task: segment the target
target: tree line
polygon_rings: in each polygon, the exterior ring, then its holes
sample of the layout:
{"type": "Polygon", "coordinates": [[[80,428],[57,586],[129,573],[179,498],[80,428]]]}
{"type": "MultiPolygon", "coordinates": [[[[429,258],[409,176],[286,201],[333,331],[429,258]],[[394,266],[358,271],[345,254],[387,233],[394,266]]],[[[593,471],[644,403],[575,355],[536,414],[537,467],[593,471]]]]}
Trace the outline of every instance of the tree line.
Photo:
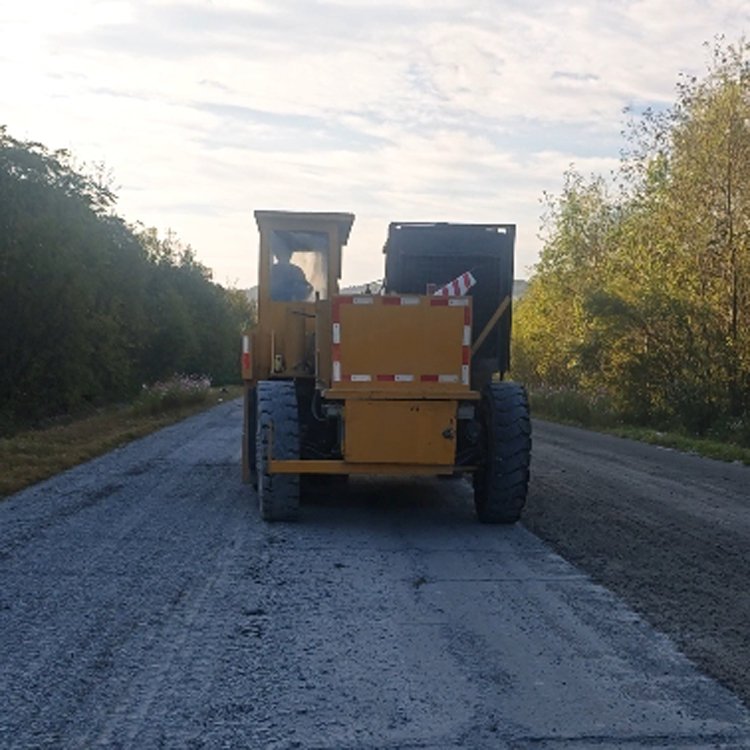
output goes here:
{"type": "Polygon", "coordinates": [[[683,77],[678,81],[676,102],[666,111],[650,111],[629,120],[619,169],[609,178],[567,172],[561,194],[546,198],[543,249],[528,289],[515,314],[514,374],[535,389],[581,394],[629,422],[685,429],[701,435],[712,431],[735,434],[750,442],[750,67],[748,42],[729,44],[720,39],[708,46],[710,57],[704,77],[683,77]]]}
{"type": "Polygon", "coordinates": [[[161,239],[154,230],[127,223],[115,213],[116,198],[105,170],[80,168],[68,151],[50,151],[39,143],[17,140],[0,126],[0,432],[84,407],[129,398],[145,385],[179,372],[208,374],[216,384],[238,381],[238,336],[252,314],[244,292],[224,288],[211,281],[211,272],[197,261],[193,250],[171,235],[161,239]]]}

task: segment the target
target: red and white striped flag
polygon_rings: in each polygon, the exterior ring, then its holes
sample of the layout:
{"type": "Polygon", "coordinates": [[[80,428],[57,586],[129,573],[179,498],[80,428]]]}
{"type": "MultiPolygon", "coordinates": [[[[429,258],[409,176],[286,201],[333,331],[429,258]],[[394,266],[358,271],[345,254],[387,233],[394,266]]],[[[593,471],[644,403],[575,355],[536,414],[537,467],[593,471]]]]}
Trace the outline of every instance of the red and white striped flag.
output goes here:
{"type": "Polygon", "coordinates": [[[470,288],[472,288],[477,282],[475,278],[469,270],[434,292],[434,296],[464,296],[470,288]]]}

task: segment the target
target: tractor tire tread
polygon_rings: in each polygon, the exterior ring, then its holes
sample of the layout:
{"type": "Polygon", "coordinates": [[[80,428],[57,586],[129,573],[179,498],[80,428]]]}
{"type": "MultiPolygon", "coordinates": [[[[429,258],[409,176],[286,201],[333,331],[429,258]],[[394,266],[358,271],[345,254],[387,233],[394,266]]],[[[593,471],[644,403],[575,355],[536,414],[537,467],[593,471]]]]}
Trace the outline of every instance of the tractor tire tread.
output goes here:
{"type": "Polygon", "coordinates": [[[483,395],[487,442],[485,463],[475,476],[475,502],[477,514],[481,523],[510,524],[518,521],[526,502],[530,472],[531,430],[527,396],[524,388],[518,384],[508,381],[489,384],[485,389],[483,395]]]}
{"type": "Polygon", "coordinates": [[[292,381],[260,381],[257,387],[257,433],[256,443],[257,493],[261,517],[267,521],[292,521],[298,518],[300,501],[300,480],[298,474],[269,474],[267,465],[270,438],[273,433],[273,458],[281,460],[300,459],[299,419],[295,386],[292,381]]]}

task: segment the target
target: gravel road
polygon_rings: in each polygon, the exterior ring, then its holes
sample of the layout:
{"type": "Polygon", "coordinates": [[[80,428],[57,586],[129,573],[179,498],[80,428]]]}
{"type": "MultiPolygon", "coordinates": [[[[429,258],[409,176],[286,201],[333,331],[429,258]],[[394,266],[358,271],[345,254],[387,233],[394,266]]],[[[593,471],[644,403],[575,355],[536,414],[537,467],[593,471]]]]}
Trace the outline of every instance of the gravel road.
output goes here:
{"type": "MultiPolygon", "coordinates": [[[[468,484],[459,481],[357,479],[334,496],[322,495],[305,506],[300,524],[267,526],[260,522],[251,490],[239,483],[240,404],[234,401],[162,431],[0,502],[0,748],[441,748],[583,749],[590,748],[750,748],[750,714],[734,694],[703,674],[648,622],[522,527],[486,527],[475,523],[468,484]]],[[[588,506],[611,501],[602,478],[589,474],[572,480],[564,474],[576,463],[594,473],[595,454],[576,458],[553,427],[538,429],[530,522],[550,517],[545,503],[587,497],[588,506]]],[[[633,468],[625,457],[616,469],[625,476],[633,468]]],[[[728,533],[743,521],[739,512],[728,533]]]]}
{"type": "Polygon", "coordinates": [[[736,691],[750,706],[750,467],[706,459],[611,436],[539,421],[534,424],[534,480],[524,520],[529,528],[548,541],[567,558],[627,601],[654,625],[671,636],[701,667],[736,691]]]}

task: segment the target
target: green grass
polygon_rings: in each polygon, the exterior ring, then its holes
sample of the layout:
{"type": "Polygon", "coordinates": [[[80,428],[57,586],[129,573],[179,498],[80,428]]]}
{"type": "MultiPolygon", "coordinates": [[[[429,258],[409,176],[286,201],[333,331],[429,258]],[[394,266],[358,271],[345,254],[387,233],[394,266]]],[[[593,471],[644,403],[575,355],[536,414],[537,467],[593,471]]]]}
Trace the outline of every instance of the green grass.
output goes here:
{"type": "Polygon", "coordinates": [[[94,415],[44,429],[24,431],[0,440],[0,497],[6,496],[131,441],[225,401],[240,397],[242,390],[241,386],[231,386],[224,391],[218,388],[207,389],[199,399],[195,394],[183,401],[176,400],[173,395],[157,407],[152,397],[146,397],[147,407],[143,407],[144,395],[130,405],[111,406],[101,409],[94,415]]]}
{"type": "Polygon", "coordinates": [[[732,443],[713,439],[693,436],[678,432],[665,432],[650,428],[621,425],[623,426],[608,429],[607,431],[620,436],[703,456],[729,462],[740,462],[750,466],[750,448],[732,443]]]}
{"type": "Polygon", "coordinates": [[[577,392],[536,392],[530,390],[531,415],[538,418],[619,436],[728,462],[740,462],[750,466],[750,447],[727,439],[697,436],[681,430],[667,430],[630,424],[622,420],[604,398],[593,398],[577,392]]]}

